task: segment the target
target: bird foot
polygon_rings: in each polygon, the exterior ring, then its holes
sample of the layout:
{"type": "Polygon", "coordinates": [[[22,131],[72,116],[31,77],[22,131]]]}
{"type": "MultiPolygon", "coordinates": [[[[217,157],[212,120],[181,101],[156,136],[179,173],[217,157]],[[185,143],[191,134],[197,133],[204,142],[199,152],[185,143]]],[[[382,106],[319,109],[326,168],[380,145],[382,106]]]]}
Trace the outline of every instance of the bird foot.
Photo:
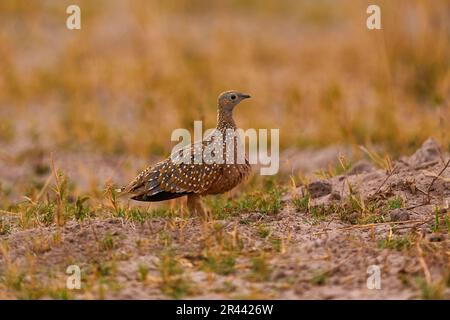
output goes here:
{"type": "Polygon", "coordinates": [[[201,202],[200,197],[199,195],[188,195],[187,202],[187,206],[190,213],[190,214],[202,217],[207,217],[207,212],[204,208],[201,202]]]}

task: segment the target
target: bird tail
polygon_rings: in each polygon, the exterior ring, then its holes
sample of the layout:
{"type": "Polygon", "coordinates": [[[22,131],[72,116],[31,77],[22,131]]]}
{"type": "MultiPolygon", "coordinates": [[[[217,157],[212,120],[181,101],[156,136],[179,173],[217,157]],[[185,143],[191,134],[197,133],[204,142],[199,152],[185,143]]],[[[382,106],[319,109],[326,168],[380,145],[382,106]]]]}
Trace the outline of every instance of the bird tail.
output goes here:
{"type": "Polygon", "coordinates": [[[145,193],[138,194],[131,197],[132,200],[150,202],[156,202],[168,200],[178,198],[187,195],[191,194],[191,192],[185,192],[175,193],[169,192],[162,191],[155,193],[151,194],[145,193]]]}

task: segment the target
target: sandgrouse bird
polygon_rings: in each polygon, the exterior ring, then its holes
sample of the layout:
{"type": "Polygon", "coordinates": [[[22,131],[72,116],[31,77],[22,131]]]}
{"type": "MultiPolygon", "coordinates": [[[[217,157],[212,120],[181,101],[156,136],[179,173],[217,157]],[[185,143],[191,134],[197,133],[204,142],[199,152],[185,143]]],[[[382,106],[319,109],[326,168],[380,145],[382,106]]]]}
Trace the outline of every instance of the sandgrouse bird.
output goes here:
{"type": "Polygon", "coordinates": [[[142,172],[130,183],[119,191],[123,194],[129,194],[133,200],[155,202],[187,196],[187,205],[190,212],[197,214],[204,214],[205,212],[200,201],[200,197],[206,195],[220,194],[231,190],[243,181],[250,174],[251,168],[244,151],[243,161],[236,161],[238,149],[241,145],[239,135],[231,135],[237,128],[233,118],[233,108],[244,99],[250,98],[249,95],[234,91],[228,91],[221,94],[218,98],[218,107],[217,126],[209,136],[201,141],[189,145],[173,153],[169,158],[149,167],[142,172]],[[223,161],[213,161],[209,160],[197,162],[198,156],[204,156],[206,150],[213,150],[210,155],[217,156],[213,151],[218,149],[222,156],[223,161]],[[186,160],[186,154],[189,161],[179,161],[183,156],[186,160]],[[232,148],[225,146],[231,142],[232,148]],[[235,161],[228,161],[231,152],[231,158],[235,161]]]}

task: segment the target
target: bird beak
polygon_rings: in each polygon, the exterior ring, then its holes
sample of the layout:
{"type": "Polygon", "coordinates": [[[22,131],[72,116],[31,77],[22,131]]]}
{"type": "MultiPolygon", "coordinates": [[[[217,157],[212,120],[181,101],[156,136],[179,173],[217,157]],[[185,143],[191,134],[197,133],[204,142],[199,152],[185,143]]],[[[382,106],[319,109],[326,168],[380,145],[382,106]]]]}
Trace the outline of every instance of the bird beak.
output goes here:
{"type": "Polygon", "coordinates": [[[241,99],[246,99],[252,97],[250,95],[246,94],[240,94],[241,99]]]}

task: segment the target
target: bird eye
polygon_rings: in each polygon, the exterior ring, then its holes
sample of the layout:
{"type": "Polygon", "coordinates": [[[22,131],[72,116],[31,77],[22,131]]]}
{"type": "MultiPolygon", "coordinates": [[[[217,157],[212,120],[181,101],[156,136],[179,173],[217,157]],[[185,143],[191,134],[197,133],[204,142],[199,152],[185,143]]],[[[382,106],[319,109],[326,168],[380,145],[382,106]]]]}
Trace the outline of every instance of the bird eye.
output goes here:
{"type": "Polygon", "coordinates": [[[236,95],[231,95],[231,99],[234,100],[236,99],[236,95]]]}

